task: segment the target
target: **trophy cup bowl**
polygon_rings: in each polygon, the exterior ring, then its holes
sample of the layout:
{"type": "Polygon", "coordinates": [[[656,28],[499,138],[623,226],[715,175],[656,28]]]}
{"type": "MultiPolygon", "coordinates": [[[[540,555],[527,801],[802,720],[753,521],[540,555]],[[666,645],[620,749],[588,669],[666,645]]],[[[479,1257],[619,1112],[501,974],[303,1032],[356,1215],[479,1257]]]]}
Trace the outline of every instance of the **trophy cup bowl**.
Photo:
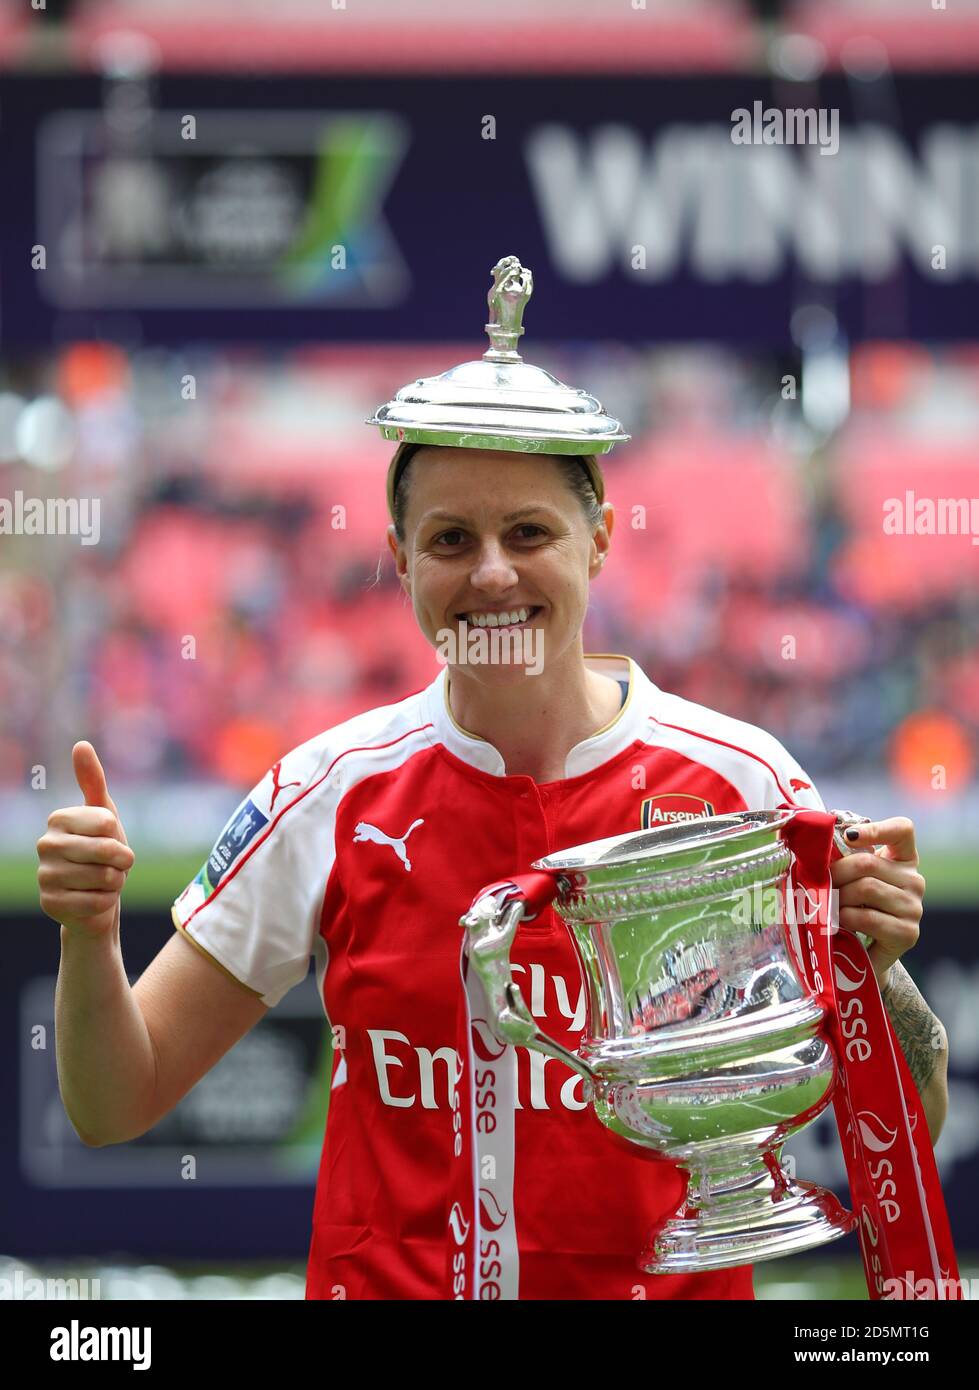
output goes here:
{"type": "MultiPolygon", "coordinates": [[[[724,814],[599,840],[539,859],[532,868],[557,873],[558,892],[552,905],[570,931],[585,982],[587,1012],[580,1052],[573,1054],[540,1032],[511,976],[509,949],[528,905],[499,890],[480,895],[464,918],[470,965],[477,971],[489,1006],[489,1023],[499,1040],[557,1056],[585,1078],[585,1094],[599,1119],[612,1133],[678,1164],[689,1177],[686,1199],[678,1212],[650,1236],[638,1264],[647,1273],[697,1272],[756,1262],[817,1247],[854,1229],[855,1219],[829,1191],[785,1174],[780,1163],[781,1145],[826,1109],[837,1078],[837,1061],[822,1031],[824,1009],[805,985],[788,938],[798,920],[790,880],[791,853],[779,834],[794,810],[724,814]]],[[[843,813],[837,823],[865,818],[843,813]]]]}

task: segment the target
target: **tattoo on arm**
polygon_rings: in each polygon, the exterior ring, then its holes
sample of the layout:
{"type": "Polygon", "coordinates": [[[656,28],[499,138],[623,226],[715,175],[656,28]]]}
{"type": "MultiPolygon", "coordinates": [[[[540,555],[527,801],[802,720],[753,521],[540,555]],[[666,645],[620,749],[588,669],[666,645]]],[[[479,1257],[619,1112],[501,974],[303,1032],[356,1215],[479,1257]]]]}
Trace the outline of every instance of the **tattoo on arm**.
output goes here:
{"type": "Polygon", "coordinates": [[[945,1054],[947,1045],[943,1026],[929,1007],[903,966],[898,962],[891,967],[886,988],[882,993],[882,998],[905,1056],[916,1087],[920,1095],[931,1081],[940,1060],[945,1054]]]}

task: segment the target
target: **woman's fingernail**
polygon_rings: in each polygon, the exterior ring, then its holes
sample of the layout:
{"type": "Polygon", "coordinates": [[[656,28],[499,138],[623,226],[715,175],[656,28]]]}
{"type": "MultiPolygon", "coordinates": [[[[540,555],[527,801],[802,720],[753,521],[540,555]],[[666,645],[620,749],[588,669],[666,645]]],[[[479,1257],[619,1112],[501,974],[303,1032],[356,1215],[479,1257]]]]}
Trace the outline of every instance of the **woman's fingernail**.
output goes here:
{"type": "Polygon", "coordinates": [[[850,828],[846,830],[846,838],[851,841],[855,841],[859,835],[859,831],[855,828],[850,828]]]}

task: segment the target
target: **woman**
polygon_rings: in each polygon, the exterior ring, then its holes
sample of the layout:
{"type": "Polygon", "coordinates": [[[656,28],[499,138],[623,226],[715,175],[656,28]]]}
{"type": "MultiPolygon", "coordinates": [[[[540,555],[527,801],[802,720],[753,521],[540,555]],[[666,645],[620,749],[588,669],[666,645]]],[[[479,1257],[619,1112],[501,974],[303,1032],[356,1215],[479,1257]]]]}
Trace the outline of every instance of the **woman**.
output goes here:
{"type": "MultiPolygon", "coordinates": [[[[460,917],[479,889],[560,848],[684,816],[822,803],[802,769],[771,734],[659,690],[629,656],[585,655],[581,633],[591,586],[609,555],[614,523],[596,456],[547,454],[529,432],[502,449],[411,441],[399,448],[389,469],[390,549],[419,626],[432,645],[455,656],[423,690],[328,730],[284,756],[241,803],[199,874],[173,905],[178,933],[130,990],[119,950],[119,893],[133,858],[92,745],[76,744],[73,761],[87,806],[54,812],[39,845],[42,907],[61,924],[62,960],[57,1003],[58,1064],[65,1110],[87,1144],[120,1143],[145,1132],[307,972],[310,954],[335,1040],[330,1112],[316,1194],[307,1286],[308,1298],[447,1298],[447,1178],[453,1153],[460,917]],[[507,638],[508,660],[470,660],[469,636],[486,626],[507,638]]],[[[672,1276],[639,1275],[634,1259],[650,1226],[677,1208],[684,1190],[679,1170],[616,1141],[588,1111],[577,1078],[555,1060],[518,1048],[515,1138],[505,1189],[519,1234],[516,1264],[482,1271],[491,1296],[531,1298],[752,1298],[751,1268],[672,1276]]],[[[900,1006],[890,1010],[925,1102],[933,1140],[944,1117],[944,1033],[896,962],[917,938],[923,890],[910,822],[898,819],[860,828],[866,850],[834,865],[843,925],[869,934],[874,971],[900,1006]],[[943,1045],[923,1058],[919,1033],[929,1019],[943,1045]]],[[[573,1051],[582,1035],[585,996],[566,930],[549,910],[521,927],[511,954],[524,996],[544,1031],[573,1051]]]]}

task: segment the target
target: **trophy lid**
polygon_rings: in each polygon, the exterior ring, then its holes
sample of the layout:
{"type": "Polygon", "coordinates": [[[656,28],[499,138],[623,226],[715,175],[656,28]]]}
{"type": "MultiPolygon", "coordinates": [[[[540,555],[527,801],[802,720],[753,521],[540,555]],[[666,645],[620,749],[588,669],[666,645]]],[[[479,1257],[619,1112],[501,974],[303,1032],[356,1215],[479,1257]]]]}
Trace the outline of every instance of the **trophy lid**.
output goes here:
{"type": "Polygon", "coordinates": [[[630,439],[617,420],[605,414],[598,400],[584,391],[566,386],[545,370],[523,361],[515,347],[523,331],[522,316],[533,289],[532,274],[513,255],[502,258],[492,270],[493,284],[488,293],[489,321],[485,326],[491,344],[481,359],[464,362],[437,376],[422,378],[401,388],[392,400],[381,406],[365,422],[379,426],[383,438],[399,442],[550,454],[594,455],[606,452],[617,442],[630,439]]]}

